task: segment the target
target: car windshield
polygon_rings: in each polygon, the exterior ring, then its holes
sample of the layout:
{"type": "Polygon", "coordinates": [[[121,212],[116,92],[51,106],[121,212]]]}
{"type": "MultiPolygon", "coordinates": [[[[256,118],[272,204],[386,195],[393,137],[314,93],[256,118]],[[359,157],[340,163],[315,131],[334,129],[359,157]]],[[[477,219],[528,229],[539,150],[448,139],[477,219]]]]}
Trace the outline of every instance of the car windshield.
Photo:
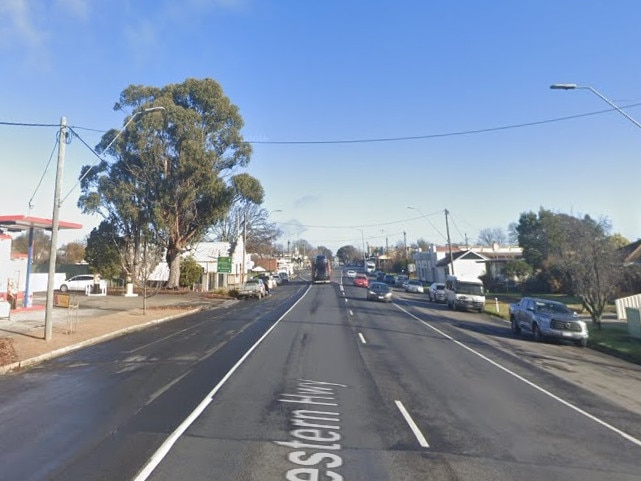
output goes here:
{"type": "Polygon", "coordinates": [[[465,282],[458,282],[456,287],[457,292],[462,294],[477,295],[484,295],[484,287],[480,284],[465,282]]]}
{"type": "Polygon", "coordinates": [[[554,314],[572,314],[572,311],[562,304],[553,303],[549,302],[543,303],[542,301],[541,303],[537,302],[536,307],[537,307],[537,311],[546,312],[554,314]]]}

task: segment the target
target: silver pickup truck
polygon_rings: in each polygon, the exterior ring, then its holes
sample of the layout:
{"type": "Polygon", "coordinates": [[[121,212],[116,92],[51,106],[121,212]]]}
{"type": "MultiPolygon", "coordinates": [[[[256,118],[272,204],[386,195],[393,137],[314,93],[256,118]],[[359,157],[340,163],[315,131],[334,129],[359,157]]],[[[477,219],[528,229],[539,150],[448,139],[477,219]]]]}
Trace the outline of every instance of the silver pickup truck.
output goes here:
{"type": "Polygon", "coordinates": [[[531,332],[536,341],[542,341],[548,338],[553,338],[571,341],[582,347],[586,347],[589,335],[586,323],[577,317],[576,313],[561,302],[538,298],[524,297],[518,303],[510,304],[509,308],[512,331],[516,334],[520,334],[523,330],[531,332]]]}
{"type": "Polygon", "coordinates": [[[254,297],[260,299],[266,295],[266,289],[264,284],[262,280],[258,278],[248,280],[238,288],[238,296],[241,298],[247,298],[254,297]]]}

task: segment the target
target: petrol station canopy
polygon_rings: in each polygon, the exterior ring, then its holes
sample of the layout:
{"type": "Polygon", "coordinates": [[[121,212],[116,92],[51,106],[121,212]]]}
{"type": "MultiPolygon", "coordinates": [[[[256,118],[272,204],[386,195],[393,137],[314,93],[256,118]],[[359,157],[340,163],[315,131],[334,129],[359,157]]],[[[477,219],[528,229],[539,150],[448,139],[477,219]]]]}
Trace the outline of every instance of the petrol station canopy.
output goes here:
{"type": "MultiPolygon", "coordinates": [[[[9,215],[7,216],[0,216],[0,229],[9,232],[17,232],[32,229],[41,229],[51,231],[53,227],[53,223],[52,219],[41,218],[22,215],[9,215]]],[[[58,226],[60,230],[65,229],[81,229],[83,225],[76,223],[61,221],[59,221],[58,226]]]]}

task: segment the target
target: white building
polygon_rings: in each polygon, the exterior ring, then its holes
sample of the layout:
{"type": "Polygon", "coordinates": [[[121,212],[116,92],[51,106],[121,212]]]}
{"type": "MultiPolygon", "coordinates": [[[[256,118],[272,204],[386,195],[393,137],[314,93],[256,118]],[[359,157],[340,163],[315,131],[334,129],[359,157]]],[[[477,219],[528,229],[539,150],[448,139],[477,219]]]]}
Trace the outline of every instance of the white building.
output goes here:
{"type": "Polygon", "coordinates": [[[417,277],[422,281],[427,283],[438,282],[444,282],[447,275],[453,274],[466,277],[477,278],[488,273],[494,278],[501,274],[503,266],[508,262],[522,258],[522,248],[514,246],[500,246],[496,243],[492,246],[474,246],[464,249],[453,245],[451,259],[448,246],[438,246],[431,244],[426,252],[419,252],[414,254],[417,277]]]}
{"type": "MultiPolygon", "coordinates": [[[[208,291],[241,283],[253,266],[253,262],[245,252],[242,236],[239,237],[234,253],[230,255],[231,246],[230,242],[202,242],[195,245],[189,250],[182,254],[182,258],[191,257],[204,269],[200,284],[200,290],[208,291]],[[231,272],[220,272],[218,261],[222,257],[231,257],[231,272]]],[[[149,281],[165,281],[169,280],[169,269],[167,263],[163,261],[154,269],[149,281]]]]}

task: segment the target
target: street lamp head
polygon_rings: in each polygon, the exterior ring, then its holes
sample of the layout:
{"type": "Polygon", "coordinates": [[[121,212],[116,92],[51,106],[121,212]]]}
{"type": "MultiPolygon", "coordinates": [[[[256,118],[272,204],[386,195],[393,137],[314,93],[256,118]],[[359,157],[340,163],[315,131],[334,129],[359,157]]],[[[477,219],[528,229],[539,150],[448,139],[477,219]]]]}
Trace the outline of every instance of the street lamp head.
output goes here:
{"type": "Polygon", "coordinates": [[[165,108],[161,106],[155,106],[157,107],[152,107],[143,109],[143,112],[146,113],[150,112],[157,111],[165,110],[165,108]]]}
{"type": "Polygon", "coordinates": [[[569,90],[575,89],[578,87],[577,84],[567,84],[557,83],[559,84],[554,84],[550,85],[550,89],[569,90]]]}

